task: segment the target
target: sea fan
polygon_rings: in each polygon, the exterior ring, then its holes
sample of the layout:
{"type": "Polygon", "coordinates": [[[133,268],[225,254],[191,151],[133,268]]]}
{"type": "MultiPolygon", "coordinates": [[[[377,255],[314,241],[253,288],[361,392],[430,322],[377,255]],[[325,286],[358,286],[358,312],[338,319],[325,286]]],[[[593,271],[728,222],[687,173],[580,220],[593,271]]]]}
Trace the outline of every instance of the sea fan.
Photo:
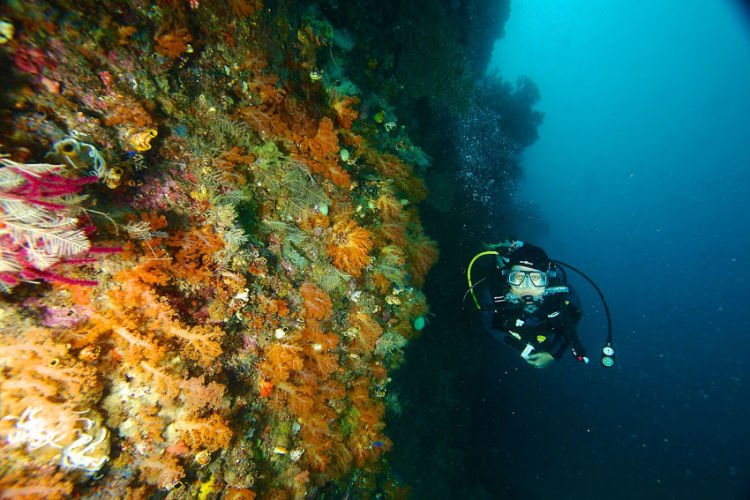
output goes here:
{"type": "Polygon", "coordinates": [[[71,259],[93,251],[109,249],[92,249],[86,228],[81,228],[75,215],[78,209],[76,205],[82,198],[75,196],[87,184],[99,180],[95,176],[79,178],[64,177],[58,174],[64,167],[59,165],[43,164],[22,164],[6,158],[0,158],[0,283],[7,289],[24,280],[40,279],[67,283],[90,284],[95,282],[66,278],[47,271],[53,266],[61,262],[84,263],[91,259],[71,259]]]}

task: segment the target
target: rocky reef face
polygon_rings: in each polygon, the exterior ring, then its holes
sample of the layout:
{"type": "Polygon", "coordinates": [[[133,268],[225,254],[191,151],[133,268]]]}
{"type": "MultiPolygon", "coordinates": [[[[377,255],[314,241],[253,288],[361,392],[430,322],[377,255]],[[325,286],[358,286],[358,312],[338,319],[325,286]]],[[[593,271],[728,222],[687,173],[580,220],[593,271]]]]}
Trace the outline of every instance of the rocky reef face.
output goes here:
{"type": "Polygon", "coordinates": [[[390,371],[401,363],[403,347],[418,333],[412,323],[429,312],[421,287],[438,254],[437,244],[423,232],[418,206],[428,193],[418,171],[430,164],[427,155],[411,141],[384,97],[353,84],[348,75],[351,59],[345,29],[331,24],[316,6],[237,0],[226,2],[11,2],[3,7],[3,83],[0,184],[1,285],[0,390],[0,489],[10,497],[51,498],[75,495],[124,498],[158,493],[184,497],[275,498],[398,490],[381,457],[391,446],[383,424],[390,371]]]}
{"type": "MultiPolygon", "coordinates": [[[[509,11],[505,2],[302,2],[253,0],[69,1],[9,1],[0,8],[0,156],[0,492],[18,498],[104,497],[270,498],[402,496],[409,488],[395,480],[386,457],[393,446],[384,418],[402,410],[391,379],[411,341],[422,335],[430,313],[423,286],[440,253],[454,264],[440,271],[443,289],[458,289],[456,263],[480,241],[492,239],[500,217],[511,217],[510,185],[520,172],[518,153],[532,141],[542,116],[530,110],[538,97],[533,83],[480,82],[491,45],[509,11]]],[[[422,457],[424,470],[442,471],[434,458],[422,457]]],[[[450,307],[443,292],[435,294],[440,307],[450,307]]],[[[434,361],[444,355],[423,345],[434,361]]],[[[405,423],[400,435],[415,431],[405,423]]]]}

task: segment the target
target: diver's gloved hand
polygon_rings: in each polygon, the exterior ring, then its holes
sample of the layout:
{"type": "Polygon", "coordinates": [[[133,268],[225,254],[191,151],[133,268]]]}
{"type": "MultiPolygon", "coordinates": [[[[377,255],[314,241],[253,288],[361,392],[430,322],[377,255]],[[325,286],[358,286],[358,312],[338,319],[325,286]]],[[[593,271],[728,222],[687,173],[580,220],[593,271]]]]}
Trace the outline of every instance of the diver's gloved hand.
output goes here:
{"type": "Polygon", "coordinates": [[[554,360],[554,357],[550,354],[546,352],[531,353],[526,359],[527,363],[537,368],[544,368],[551,364],[554,360]]]}

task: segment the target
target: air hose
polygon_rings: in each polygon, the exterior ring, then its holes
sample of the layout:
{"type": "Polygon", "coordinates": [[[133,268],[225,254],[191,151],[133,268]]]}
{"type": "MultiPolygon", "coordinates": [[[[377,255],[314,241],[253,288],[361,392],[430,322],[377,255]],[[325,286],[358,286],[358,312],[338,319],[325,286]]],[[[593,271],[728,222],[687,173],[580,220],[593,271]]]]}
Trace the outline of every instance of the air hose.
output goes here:
{"type": "Polygon", "coordinates": [[[593,280],[584,273],[575,267],[571,265],[557,260],[553,260],[554,263],[561,266],[569,268],[578,274],[591,284],[598,294],[603,304],[607,318],[607,324],[608,332],[606,342],[602,348],[601,357],[601,362],[604,367],[613,367],[615,363],[615,352],[613,347],[612,326],[611,314],[606,300],[603,293],[593,280]]]}

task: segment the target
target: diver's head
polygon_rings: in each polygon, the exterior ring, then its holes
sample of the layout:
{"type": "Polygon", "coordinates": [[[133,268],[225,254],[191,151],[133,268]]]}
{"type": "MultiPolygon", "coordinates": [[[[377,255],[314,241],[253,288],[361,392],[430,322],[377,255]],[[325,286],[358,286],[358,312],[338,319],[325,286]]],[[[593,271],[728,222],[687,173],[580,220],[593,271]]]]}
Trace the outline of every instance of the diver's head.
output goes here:
{"type": "Polygon", "coordinates": [[[531,267],[519,265],[513,265],[506,274],[506,279],[512,293],[517,296],[522,297],[527,296],[538,297],[544,294],[548,281],[548,276],[546,272],[531,267]]]}
{"type": "Polygon", "coordinates": [[[510,254],[508,263],[509,269],[503,273],[512,293],[521,297],[525,296],[538,297],[544,294],[549,279],[548,272],[551,262],[544,250],[539,247],[529,244],[525,244],[510,254]]]}

